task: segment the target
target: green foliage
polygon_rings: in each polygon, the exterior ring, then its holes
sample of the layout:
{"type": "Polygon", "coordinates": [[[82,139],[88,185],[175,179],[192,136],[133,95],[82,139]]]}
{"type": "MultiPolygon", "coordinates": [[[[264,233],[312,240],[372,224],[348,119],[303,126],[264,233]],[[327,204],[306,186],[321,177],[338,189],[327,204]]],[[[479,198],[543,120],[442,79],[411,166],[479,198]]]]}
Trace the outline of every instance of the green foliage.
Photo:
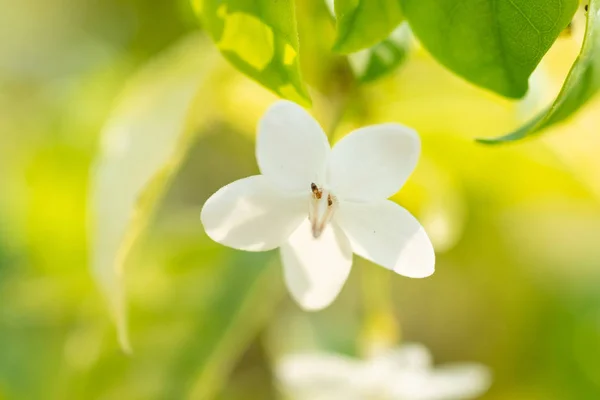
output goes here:
{"type": "Polygon", "coordinates": [[[600,0],[592,0],[588,7],[586,33],[580,54],[573,65],[559,94],[551,106],[531,121],[510,134],[494,139],[481,139],[480,142],[493,144],[498,143],[519,140],[534,135],[555,124],[564,121],[576,112],[596,94],[600,88],[600,0]]]}
{"type": "Polygon", "coordinates": [[[358,51],[377,44],[386,39],[391,32],[399,25],[403,18],[398,0],[335,0],[335,13],[337,21],[337,36],[334,48],[335,51],[343,53],[349,53],[358,51]]]}
{"type": "MultiPolygon", "coordinates": [[[[394,198],[418,217],[436,246],[438,273],[427,280],[407,280],[357,257],[350,278],[335,304],[320,313],[305,313],[286,295],[276,254],[238,252],[209,240],[198,218],[203,202],[222,185],[258,172],[254,153],[255,125],[274,96],[227,65],[205,33],[176,45],[197,18],[180,2],[59,0],[47,2],[13,2],[6,10],[3,28],[12,34],[1,47],[0,190],[0,400],[187,399],[265,400],[277,398],[276,362],[287,354],[314,350],[359,355],[373,298],[389,292],[404,341],[425,342],[434,352],[435,361],[481,361],[494,370],[494,382],[487,399],[600,399],[598,380],[600,345],[600,268],[600,160],[598,156],[600,103],[576,100],[596,89],[597,25],[591,25],[578,68],[585,66],[548,122],[587,103],[584,118],[560,126],[563,133],[540,145],[478,147],[469,139],[490,130],[510,133],[516,124],[515,104],[478,89],[444,70],[435,60],[419,51],[395,78],[345,91],[353,77],[344,57],[331,51],[336,29],[321,0],[296,1],[303,77],[316,88],[314,113],[324,121],[339,108],[345,115],[335,134],[336,140],[356,127],[394,120],[415,128],[423,139],[422,160],[404,189],[394,198]],[[131,255],[125,266],[134,354],[126,357],[116,346],[114,328],[106,316],[106,305],[85,267],[89,261],[103,265],[104,289],[122,288],[115,247],[98,252],[97,234],[102,226],[103,238],[131,255]],[[96,206],[104,211],[89,242],[86,234],[88,199],[99,188],[98,175],[89,173],[91,160],[97,160],[95,173],[106,174],[96,206]],[[154,208],[158,209],[133,252],[122,246],[124,237],[137,237],[154,208]],[[176,162],[184,152],[172,151],[174,143],[187,153],[180,169],[176,162]],[[388,289],[369,277],[370,273],[381,274],[388,289]],[[157,163],[156,154],[167,154],[166,164],[157,163]]],[[[563,71],[562,55],[572,61],[570,39],[563,39],[543,65],[548,72],[563,71]]],[[[590,24],[597,23],[598,2],[591,3],[590,24]]],[[[115,307],[122,293],[107,291],[115,307]]]]}
{"type": "Polygon", "coordinates": [[[169,398],[187,398],[212,399],[219,393],[239,357],[270,319],[284,293],[279,263],[270,262],[271,254],[254,254],[242,253],[236,255],[227,263],[217,266],[213,279],[218,285],[212,288],[207,284],[198,286],[198,290],[202,290],[209,294],[194,319],[195,324],[192,330],[198,334],[198,338],[192,338],[184,344],[171,372],[170,387],[166,390],[169,398]]]}
{"type": "Polygon", "coordinates": [[[349,59],[357,79],[361,82],[365,83],[373,81],[394,71],[407,59],[411,44],[412,36],[408,24],[403,23],[393,31],[388,38],[368,49],[349,55],[349,59]]]}
{"type": "Polygon", "coordinates": [[[194,8],[205,28],[224,56],[238,69],[267,88],[281,96],[305,105],[310,104],[310,98],[300,77],[298,34],[293,0],[281,0],[277,1],[263,0],[193,0],[194,8]]]}
{"type": "Polygon", "coordinates": [[[194,107],[197,94],[208,87],[209,75],[207,71],[214,67],[216,58],[202,37],[194,36],[189,38],[152,61],[130,80],[102,133],[102,147],[91,176],[90,207],[91,266],[95,277],[108,300],[118,328],[120,343],[124,350],[130,350],[126,326],[126,304],[122,280],[123,268],[132,246],[147,224],[170,179],[185,153],[200,120],[205,117],[209,108],[205,103],[200,107],[194,107]]]}
{"type": "Polygon", "coordinates": [[[528,90],[528,78],[557,37],[570,21],[578,5],[578,0],[400,0],[403,12],[415,34],[432,55],[445,66],[472,83],[491,90],[501,95],[512,98],[522,98],[528,90]]]}

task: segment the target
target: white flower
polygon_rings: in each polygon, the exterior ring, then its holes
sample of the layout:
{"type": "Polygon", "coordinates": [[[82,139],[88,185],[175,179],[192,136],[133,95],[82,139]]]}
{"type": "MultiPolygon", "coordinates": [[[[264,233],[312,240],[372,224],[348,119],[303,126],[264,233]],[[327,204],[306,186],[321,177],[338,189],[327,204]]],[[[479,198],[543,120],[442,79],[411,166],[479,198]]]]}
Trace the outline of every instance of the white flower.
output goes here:
{"type": "Polygon", "coordinates": [[[323,353],[288,355],[277,364],[276,372],[282,391],[292,400],[458,400],[474,399],[487,391],[491,382],[491,374],[485,366],[473,363],[459,363],[433,368],[430,355],[425,347],[413,343],[364,360],[359,360],[340,355],[323,353]]]}
{"type": "Polygon", "coordinates": [[[258,126],[256,154],[261,174],[238,180],[220,189],[207,200],[201,212],[201,220],[208,235],[217,242],[237,249],[249,251],[265,251],[280,247],[285,281],[293,297],[306,310],[316,310],[325,307],[334,300],[349,275],[353,253],[408,277],[421,278],[433,274],[435,256],[430,240],[417,220],[403,208],[386,199],[400,189],[416,165],[420,150],[420,140],[415,131],[398,124],[382,124],[356,130],[345,137],[331,150],[326,136],[318,124],[303,108],[289,101],[279,101],[268,109],[258,126]]]}

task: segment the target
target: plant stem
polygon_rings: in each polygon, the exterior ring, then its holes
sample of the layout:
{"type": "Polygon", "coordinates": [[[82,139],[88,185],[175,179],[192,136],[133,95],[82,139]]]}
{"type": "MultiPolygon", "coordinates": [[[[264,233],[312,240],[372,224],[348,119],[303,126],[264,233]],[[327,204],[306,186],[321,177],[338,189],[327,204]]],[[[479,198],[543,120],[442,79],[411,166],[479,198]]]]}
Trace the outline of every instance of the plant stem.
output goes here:
{"type": "Polygon", "coordinates": [[[333,144],[333,140],[335,136],[335,133],[344,116],[346,112],[347,107],[350,102],[350,93],[343,99],[338,99],[336,102],[335,113],[328,130],[328,138],[330,143],[333,144]]]}
{"type": "Polygon", "coordinates": [[[330,89],[330,96],[333,112],[333,116],[327,130],[327,135],[331,145],[335,137],[335,133],[341,122],[342,122],[347,110],[353,101],[357,90],[356,84],[352,70],[347,59],[343,58],[332,71],[332,77],[335,83],[330,89]]]}
{"type": "Polygon", "coordinates": [[[360,346],[363,353],[370,354],[397,345],[401,335],[400,326],[394,313],[394,309],[392,297],[391,284],[395,274],[391,271],[373,265],[369,265],[364,268],[362,283],[362,294],[364,309],[364,322],[362,340],[360,346]]]}

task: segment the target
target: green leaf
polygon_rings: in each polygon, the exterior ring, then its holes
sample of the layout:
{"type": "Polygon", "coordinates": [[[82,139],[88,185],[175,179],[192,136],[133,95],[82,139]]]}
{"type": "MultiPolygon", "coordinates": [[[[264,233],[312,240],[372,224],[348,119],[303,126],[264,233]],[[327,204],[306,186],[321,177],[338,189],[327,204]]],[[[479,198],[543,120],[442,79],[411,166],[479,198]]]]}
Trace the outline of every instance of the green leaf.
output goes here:
{"type": "Polygon", "coordinates": [[[337,23],[337,37],[334,46],[334,51],[345,53],[355,52],[377,44],[387,38],[394,29],[399,25],[403,18],[398,0],[335,0],[335,12],[337,23]]]}
{"type": "Polygon", "coordinates": [[[101,148],[92,171],[89,206],[91,267],[98,284],[109,302],[109,306],[117,325],[120,343],[125,352],[130,350],[126,324],[125,294],[122,281],[123,267],[132,246],[146,225],[170,178],[178,166],[200,121],[207,118],[211,105],[206,100],[211,80],[209,74],[218,59],[216,52],[212,52],[208,42],[199,36],[192,36],[152,61],[133,77],[124,91],[101,134],[101,148]]]}
{"type": "Polygon", "coordinates": [[[405,17],[409,22],[414,33],[429,52],[442,64],[470,82],[510,98],[522,98],[528,90],[528,78],[563,29],[569,24],[578,4],[578,0],[400,0],[405,17]]]}
{"type": "Polygon", "coordinates": [[[534,135],[555,124],[564,121],[575,113],[595,95],[600,88],[600,0],[592,0],[588,7],[588,11],[586,32],[581,50],[567,77],[559,94],[551,106],[532,120],[515,131],[502,137],[491,139],[478,139],[481,143],[494,144],[519,140],[534,135]]]}
{"type": "Polygon", "coordinates": [[[390,35],[388,38],[370,48],[349,55],[349,60],[352,68],[358,80],[364,83],[371,82],[392,72],[406,60],[412,43],[412,35],[409,27],[407,23],[401,23],[390,35]]]}
{"type": "Polygon", "coordinates": [[[301,79],[298,56],[299,48],[294,5],[293,0],[192,0],[195,9],[205,28],[224,56],[239,70],[280,96],[305,105],[311,105],[310,97],[301,79]]]}
{"type": "Polygon", "coordinates": [[[175,362],[166,392],[169,398],[212,399],[220,392],[237,360],[252,341],[266,325],[275,311],[285,293],[281,275],[281,267],[278,261],[273,262],[273,255],[269,253],[244,253],[238,252],[230,262],[221,264],[215,280],[219,284],[205,290],[211,295],[205,300],[205,304],[194,318],[193,330],[198,336],[192,340],[188,340],[181,349],[180,356],[175,362]]]}

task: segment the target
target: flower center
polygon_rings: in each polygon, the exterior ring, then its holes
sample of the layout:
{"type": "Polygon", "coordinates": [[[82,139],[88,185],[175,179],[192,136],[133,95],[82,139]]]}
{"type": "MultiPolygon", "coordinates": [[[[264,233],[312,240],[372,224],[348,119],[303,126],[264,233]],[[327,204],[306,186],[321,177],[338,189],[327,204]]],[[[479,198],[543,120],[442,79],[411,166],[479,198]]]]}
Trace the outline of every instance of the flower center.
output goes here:
{"type": "Polygon", "coordinates": [[[327,224],[330,220],[337,205],[337,199],[329,191],[319,187],[315,183],[311,183],[311,196],[309,210],[309,219],[311,223],[312,233],[314,238],[318,238],[322,233],[327,224]]]}

